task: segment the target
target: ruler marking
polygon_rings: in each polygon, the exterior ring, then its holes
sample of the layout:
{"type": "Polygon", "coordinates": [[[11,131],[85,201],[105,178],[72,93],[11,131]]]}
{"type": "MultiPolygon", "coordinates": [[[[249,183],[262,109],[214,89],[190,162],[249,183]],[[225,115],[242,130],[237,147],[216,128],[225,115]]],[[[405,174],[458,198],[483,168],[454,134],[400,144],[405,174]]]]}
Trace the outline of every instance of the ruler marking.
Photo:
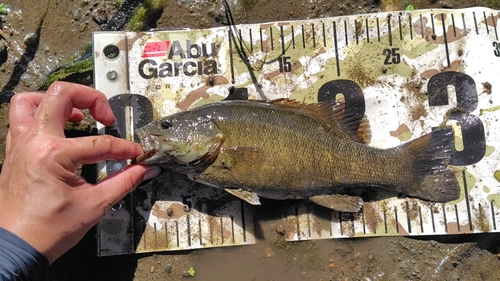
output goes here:
{"type": "Polygon", "coordinates": [[[212,222],[214,221],[214,217],[211,216],[209,222],[208,226],[209,226],[210,242],[212,246],[214,243],[213,237],[213,233],[212,222]]]}
{"type": "Polygon", "coordinates": [[[366,234],[365,218],[364,214],[364,210],[362,207],[361,211],[362,219],[363,233],[366,234]]]}
{"type": "Polygon", "coordinates": [[[201,219],[199,219],[198,222],[198,226],[199,232],[198,230],[199,240],[200,246],[204,245],[203,244],[202,239],[202,228],[201,219]]]}
{"type": "Polygon", "coordinates": [[[386,210],[384,210],[383,213],[384,227],[386,235],[388,232],[387,219],[386,210]]]}
{"type": "Polygon", "coordinates": [[[366,18],[365,21],[366,33],[367,39],[367,43],[371,42],[368,40],[370,40],[369,35],[369,29],[368,18],[366,18]]]}
{"type": "Polygon", "coordinates": [[[498,40],[498,34],[496,26],[496,22],[492,13],[491,12],[491,16],[492,20],[495,33],[496,40],[498,40]]]}
{"type": "Polygon", "coordinates": [[[399,233],[399,223],[398,218],[397,207],[394,207],[395,220],[396,228],[396,232],[399,233]]]}
{"type": "Polygon", "coordinates": [[[305,38],[304,25],[301,25],[302,41],[302,45],[305,50],[305,38]]]}
{"type": "Polygon", "coordinates": [[[392,46],[392,37],[391,22],[390,23],[391,18],[390,13],[388,17],[387,15],[388,32],[389,36],[389,46],[392,46]]]}
{"type": "MultiPolygon", "coordinates": [[[[336,60],[337,76],[340,76],[340,66],[338,50],[337,34],[336,27],[336,23],[334,20],[333,24],[333,28],[334,42],[335,52],[336,60]]],[[[347,39],[347,34],[346,37],[347,39]]]]}
{"type": "Polygon", "coordinates": [[[311,236],[311,232],[310,219],[310,215],[308,211],[307,214],[307,219],[308,233],[309,239],[311,236]]]}
{"type": "Polygon", "coordinates": [[[342,212],[338,212],[339,214],[340,231],[340,234],[343,235],[343,223],[342,216],[342,212]]]}
{"type": "Polygon", "coordinates": [[[454,19],[454,15],[452,12],[451,16],[453,29],[454,35],[455,38],[456,36],[456,28],[454,19]]]}
{"type": "Polygon", "coordinates": [[[154,228],[154,243],[156,249],[157,247],[157,231],[156,222],[153,224],[154,228]]]}
{"type": "Polygon", "coordinates": [[[431,23],[433,34],[435,34],[435,29],[434,18],[434,14],[431,13],[430,15],[431,21],[431,23]]]}
{"type": "Polygon", "coordinates": [[[461,15],[462,16],[462,20],[464,32],[465,36],[466,34],[467,28],[466,30],[465,16],[463,12],[461,15]]]}
{"type": "Polygon", "coordinates": [[[421,207],[422,206],[418,205],[419,214],[420,230],[422,234],[424,231],[423,220],[421,207]]]}
{"type": "Polygon", "coordinates": [[[479,34],[477,22],[475,12],[473,12],[474,25],[475,25],[476,34],[479,34]]]}
{"type": "Polygon", "coordinates": [[[377,32],[378,42],[380,42],[380,32],[379,23],[379,19],[378,17],[376,18],[377,32]]]}
{"type": "Polygon", "coordinates": [[[294,27],[292,24],[291,28],[292,38],[292,44],[294,50],[295,48],[295,36],[294,31],[295,33],[294,28],[294,27]]]}
{"type": "Polygon", "coordinates": [[[233,33],[231,28],[228,29],[229,45],[229,53],[231,69],[231,83],[234,84],[235,82],[234,68],[233,53],[232,36],[233,36],[232,33],[233,33]]]}
{"type": "Polygon", "coordinates": [[[239,38],[240,48],[243,48],[243,38],[241,33],[241,29],[238,29],[238,34],[239,38]]]}
{"type": "Polygon", "coordinates": [[[442,206],[443,216],[444,224],[445,228],[445,232],[448,233],[448,228],[447,221],[446,212],[445,205],[444,203],[440,206],[442,206]]]}
{"type": "Polygon", "coordinates": [[[143,235],[143,239],[144,237],[143,242],[143,246],[146,250],[147,248],[147,235],[143,235]]]}
{"type": "Polygon", "coordinates": [[[421,30],[422,38],[424,38],[424,32],[423,19],[421,13],[419,18],[420,22],[420,26],[421,30]]]}
{"type": "Polygon", "coordinates": [[[283,26],[280,26],[280,36],[281,40],[282,54],[283,56],[285,53],[285,46],[284,39],[283,26]]]}
{"type": "Polygon", "coordinates": [[[190,219],[190,215],[187,215],[186,217],[187,223],[187,227],[186,232],[187,230],[188,244],[189,248],[191,245],[191,236],[190,219]]]}
{"type": "Polygon", "coordinates": [[[486,13],[483,11],[484,22],[487,33],[488,35],[489,33],[489,29],[487,21],[486,13]]]}
{"type": "Polygon", "coordinates": [[[316,48],[316,41],[315,34],[316,36],[315,32],[314,23],[311,23],[312,34],[313,44],[313,48],[316,48]]]}
{"type": "Polygon", "coordinates": [[[404,39],[403,38],[402,31],[402,27],[401,12],[398,17],[399,30],[400,40],[404,39]]]}
{"type": "Polygon", "coordinates": [[[447,62],[449,68],[451,64],[450,62],[449,51],[447,39],[445,23],[444,19],[444,15],[442,12],[441,17],[443,32],[444,42],[446,54],[447,62]]]}
{"type": "Polygon", "coordinates": [[[491,212],[492,216],[491,214],[493,225],[493,229],[496,230],[496,221],[495,214],[494,205],[492,201],[490,201],[490,208],[491,212]]]}
{"type": "Polygon", "coordinates": [[[262,51],[263,53],[263,41],[262,28],[259,28],[260,40],[261,53],[262,51]]]}
{"type": "Polygon", "coordinates": [[[471,214],[471,210],[469,200],[468,188],[467,186],[465,170],[463,170],[462,173],[462,178],[464,186],[464,190],[466,206],[467,210],[468,217],[469,227],[471,231],[473,230],[471,214]]]}
{"type": "Polygon", "coordinates": [[[461,228],[460,225],[459,216],[458,211],[457,204],[454,204],[455,215],[456,217],[457,226],[457,230],[459,233],[461,228]]]}
{"type": "Polygon", "coordinates": [[[432,227],[434,234],[436,231],[435,224],[434,213],[433,209],[434,205],[435,204],[433,204],[430,209],[431,219],[432,227]]]}
{"type": "Polygon", "coordinates": [[[335,211],[332,210],[331,212],[330,227],[329,226],[330,233],[330,237],[334,236],[333,235],[333,232],[332,225],[334,217],[335,211]]]}
{"type": "Polygon", "coordinates": [[[164,224],[165,234],[166,244],[166,248],[169,248],[169,239],[167,222],[165,220],[164,224]]]}
{"type": "Polygon", "coordinates": [[[220,231],[221,241],[221,245],[224,244],[224,235],[223,218],[221,217],[219,217],[220,221],[220,231]]]}
{"type": "Polygon", "coordinates": [[[178,247],[180,247],[179,232],[178,221],[175,221],[176,234],[177,246],[178,247]]]}
{"type": "Polygon", "coordinates": [[[354,216],[354,213],[349,213],[349,218],[351,222],[352,230],[352,234],[351,234],[352,236],[355,232],[354,216]]]}
{"type": "Polygon", "coordinates": [[[413,28],[411,15],[409,15],[409,25],[410,37],[412,41],[413,39],[413,28]]]}
{"type": "Polygon", "coordinates": [[[357,23],[358,23],[357,20],[354,20],[355,28],[355,34],[356,40],[356,44],[359,44],[359,40],[358,36],[357,27],[358,26],[357,23]]]}
{"type": "Polygon", "coordinates": [[[300,228],[299,221],[299,215],[298,206],[295,206],[295,211],[296,221],[297,233],[298,239],[300,242],[301,238],[300,228]]]}
{"type": "Polygon", "coordinates": [[[408,232],[409,233],[413,232],[412,231],[410,215],[410,208],[408,200],[405,200],[407,220],[408,232]]]}
{"type": "MultiPolygon", "coordinates": [[[[344,25],[345,37],[345,41],[347,47],[348,44],[348,34],[347,23],[345,19],[344,21],[344,25]]],[[[335,25],[335,22],[334,23],[335,25]]]]}
{"type": "MultiPolygon", "coordinates": [[[[479,218],[483,218],[484,216],[482,208],[481,203],[478,203],[479,218]]],[[[482,230],[480,225],[479,230],[482,232],[484,232],[484,230],[483,228],[482,230]]]]}
{"type": "Polygon", "coordinates": [[[253,29],[249,28],[249,33],[250,49],[252,53],[253,51],[253,41],[252,34],[252,30],[253,29]]]}
{"type": "Polygon", "coordinates": [[[232,241],[233,245],[235,243],[235,239],[234,226],[234,216],[230,216],[231,220],[231,227],[232,237],[232,241]]]}
{"type": "Polygon", "coordinates": [[[240,208],[242,223],[243,237],[243,241],[246,242],[247,240],[246,233],[246,229],[245,212],[244,201],[242,200],[240,200],[240,208]]]}
{"type": "Polygon", "coordinates": [[[322,22],[322,26],[323,38],[323,44],[325,48],[327,47],[326,38],[325,26],[324,22],[322,22]]]}
{"type": "Polygon", "coordinates": [[[271,46],[271,50],[274,50],[274,43],[273,36],[272,27],[269,27],[270,36],[271,46]]]}

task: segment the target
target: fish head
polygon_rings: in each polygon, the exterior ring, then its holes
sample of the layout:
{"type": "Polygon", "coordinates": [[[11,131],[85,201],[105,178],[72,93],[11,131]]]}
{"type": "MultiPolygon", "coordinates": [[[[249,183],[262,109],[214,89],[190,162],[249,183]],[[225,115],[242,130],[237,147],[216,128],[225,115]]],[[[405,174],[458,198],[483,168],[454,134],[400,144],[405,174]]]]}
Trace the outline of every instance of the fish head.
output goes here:
{"type": "Polygon", "coordinates": [[[189,164],[206,159],[216,159],[212,155],[218,152],[224,140],[224,136],[217,125],[214,120],[206,117],[198,117],[190,115],[189,112],[182,112],[156,120],[135,131],[142,145],[144,153],[137,158],[137,162],[141,164],[157,164],[166,163],[189,164]]]}

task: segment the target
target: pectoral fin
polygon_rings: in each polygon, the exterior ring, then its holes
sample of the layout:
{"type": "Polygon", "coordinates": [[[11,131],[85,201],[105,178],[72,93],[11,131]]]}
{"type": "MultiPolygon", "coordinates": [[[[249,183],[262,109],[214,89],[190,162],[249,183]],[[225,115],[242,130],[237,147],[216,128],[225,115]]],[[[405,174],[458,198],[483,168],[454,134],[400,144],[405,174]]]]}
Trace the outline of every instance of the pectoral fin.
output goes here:
{"type": "Polygon", "coordinates": [[[233,195],[234,196],[239,198],[247,202],[252,205],[261,205],[259,198],[255,192],[249,191],[241,189],[232,189],[226,188],[225,191],[233,195]]]}
{"type": "Polygon", "coordinates": [[[357,196],[352,196],[337,194],[333,194],[331,195],[322,195],[310,197],[308,200],[318,205],[334,210],[344,212],[358,212],[363,205],[363,199],[357,196]]]}

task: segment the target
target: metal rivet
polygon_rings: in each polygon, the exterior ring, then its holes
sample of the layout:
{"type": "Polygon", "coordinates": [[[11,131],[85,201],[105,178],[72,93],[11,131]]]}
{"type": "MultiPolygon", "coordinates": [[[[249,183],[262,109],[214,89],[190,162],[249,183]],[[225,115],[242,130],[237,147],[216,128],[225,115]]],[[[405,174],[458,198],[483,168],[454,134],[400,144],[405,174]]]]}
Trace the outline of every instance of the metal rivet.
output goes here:
{"type": "Polygon", "coordinates": [[[110,80],[115,80],[117,77],[117,72],[113,70],[112,70],[108,72],[107,73],[107,78],[110,80]]]}
{"type": "Polygon", "coordinates": [[[118,170],[122,169],[123,166],[122,165],[120,162],[115,162],[117,163],[113,163],[112,169],[114,170],[112,171],[120,171],[118,170]]]}

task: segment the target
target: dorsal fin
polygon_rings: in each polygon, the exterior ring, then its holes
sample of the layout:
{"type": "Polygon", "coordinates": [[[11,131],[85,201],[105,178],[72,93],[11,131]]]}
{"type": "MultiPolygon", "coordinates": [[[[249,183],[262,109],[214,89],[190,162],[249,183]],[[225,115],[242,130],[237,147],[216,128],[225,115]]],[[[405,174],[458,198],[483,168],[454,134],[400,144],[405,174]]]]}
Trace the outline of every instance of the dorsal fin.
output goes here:
{"type": "Polygon", "coordinates": [[[357,112],[354,110],[346,110],[346,103],[340,100],[336,100],[331,102],[322,102],[307,104],[294,100],[284,98],[267,102],[271,104],[288,107],[296,109],[305,110],[309,113],[320,119],[328,124],[333,124],[342,132],[341,136],[347,137],[350,140],[367,143],[364,136],[368,135],[364,129],[370,130],[369,123],[368,126],[360,126],[360,121],[357,112]],[[358,129],[363,129],[363,132],[359,133],[358,129]]]}

